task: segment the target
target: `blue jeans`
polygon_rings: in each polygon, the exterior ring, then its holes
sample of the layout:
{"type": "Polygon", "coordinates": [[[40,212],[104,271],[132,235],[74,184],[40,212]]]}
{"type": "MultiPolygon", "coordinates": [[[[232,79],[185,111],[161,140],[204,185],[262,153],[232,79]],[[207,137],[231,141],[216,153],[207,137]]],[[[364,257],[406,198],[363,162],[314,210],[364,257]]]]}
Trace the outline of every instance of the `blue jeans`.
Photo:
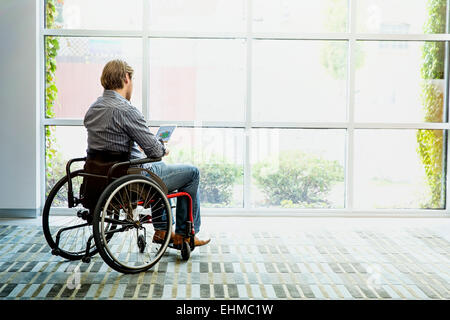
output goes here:
{"type": "MultiPolygon", "coordinates": [[[[192,197],[192,210],[195,233],[199,232],[201,223],[200,214],[200,206],[199,187],[200,175],[199,170],[197,167],[190,164],[167,164],[162,161],[144,164],[143,167],[151,171],[161,178],[167,187],[170,194],[176,190],[179,192],[186,192],[192,197]]],[[[188,199],[185,195],[177,198],[176,213],[175,223],[176,221],[175,233],[184,234],[186,230],[186,223],[189,219],[189,208],[188,199]]]]}

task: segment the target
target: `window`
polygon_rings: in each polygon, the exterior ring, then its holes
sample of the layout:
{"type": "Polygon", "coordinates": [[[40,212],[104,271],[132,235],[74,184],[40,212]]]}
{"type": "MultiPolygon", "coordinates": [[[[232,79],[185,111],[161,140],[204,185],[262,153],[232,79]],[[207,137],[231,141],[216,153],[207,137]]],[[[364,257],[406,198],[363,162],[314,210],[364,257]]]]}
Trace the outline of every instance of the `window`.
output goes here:
{"type": "Polygon", "coordinates": [[[53,5],[54,9],[47,7],[47,10],[51,10],[55,12],[55,19],[48,19],[50,13],[47,11],[46,28],[58,29],[93,30],[142,30],[142,20],[143,0],[127,0],[125,6],[123,0],[66,0],[62,1],[58,0],[56,1],[46,1],[48,5],[53,5]]]}
{"type": "Polygon", "coordinates": [[[265,0],[255,0],[253,3],[253,30],[257,32],[279,32],[296,33],[300,32],[304,33],[309,32],[313,33],[326,32],[346,32],[348,24],[348,0],[337,0],[333,1],[327,0],[317,0],[313,1],[305,0],[285,0],[281,1],[265,0]]]}
{"type": "Polygon", "coordinates": [[[125,59],[135,69],[134,80],[135,85],[131,102],[140,110],[142,106],[142,43],[140,39],[128,38],[71,37],[53,37],[59,44],[59,48],[55,60],[56,64],[55,81],[55,85],[57,89],[57,94],[54,109],[54,114],[50,117],[59,118],[82,118],[91,104],[102,94],[103,90],[99,80],[104,65],[110,60],[118,58],[125,59]]]}
{"type": "Polygon", "coordinates": [[[355,207],[363,209],[395,208],[406,209],[422,208],[439,209],[444,208],[444,200],[441,196],[443,176],[442,164],[435,169],[435,180],[431,184],[424,169],[424,162],[418,149],[418,137],[436,137],[437,142],[434,146],[433,155],[439,157],[438,161],[442,163],[443,146],[441,142],[444,134],[442,130],[387,129],[386,129],[358,129],[355,133],[355,172],[354,176],[355,190],[355,207]]]}
{"type": "Polygon", "coordinates": [[[345,192],[345,130],[321,129],[271,129],[261,128],[252,130],[252,150],[251,148],[253,206],[257,208],[265,207],[282,208],[344,208],[345,192]]]}
{"type": "Polygon", "coordinates": [[[45,137],[46,189],[63,174],[63,163],[70,158],[84,155],[87,140],[82,120],[87,109],[103,91],[99,79],[104,63],[118,57],[129,62],[135,69],[135,85],[131,103],[141,110],[153,132],[163,123],[175,123],[178,127],[172,138],[168,162],[189,162],[199,167],[202,180],[202,207],[211,213],[276,214],[287,212],[296,214],[322,212],[330,213],[427,212],[447,209],[447,171],[450,47],[447,0],[411,0],[406,9],[403,0],[282,0],[97,0],[46,0],[41,8],[43,19],[39,36],[42,43],[42,110],[44,114],[41,128],[45,137]]]}
{"type": "Polygon", "coordinates": [[[295,119],[295,121],[345,121],[347,100],[346,88],[347,76],[347,51],[348,43],[344,41],[313,41],[279,40],[256,40],[253,46],[252,119],[256,121],[289,121],[295,119]]]}
{"type": "Polygon", "coordinates": [[[436,17],[445,16],[446,10],[446,1],[409,0],[406,2],[402,0],[358,0],[357,9],[357,31],[363,33],[372,33],[413,34],[446,33],[445,20],[438,19],[430,20],[431,13],[436,17]],[[440,24],[441,30],[429,28],[432,23],[440,24]]]}
{"type": "Polygon", "coordinates": [[[246,85],[245,77],[246,73],[246,45],[245,40],[221,39],[170,39],[152,38],[149,45],[150,49],[149,96],[150,116],[152,120],[201,120],[244,121],[246,85]]]}
{"type": "MultiPolygon", "coordinates": [[[[426,119],[427,108],[423,101],[427,86],[434,86],[443,96],[446,80],[443,76],[429,79],[426,74],[429,70],[424,56],[430,48],[445,48],[445,42],[391,41],[359,41],[358,45],[364,55],[364,62],[356,71],[355,80],[355,117],[358,122],[442,122],[444,111],[444,98],[434,102],[436,110],[436,117],[432,119],[426,119]]],[[[433,64],[444,66],[444,54],[433,58],[433,64]]]]}
{"type": "Polygon", "coordinates": [[[190,32],[246,32],[247,19],[247,0],[151,0],[149,3],[149,19],[147,22],[151,30],[167,32],[167,31],[190,32]]]}
{"type": "MultiPolygon", "coordinates": [[[[243,176],[244,148],[243,129],[234,128],[177,128],[172,135],[170,143],[170,152],[164,161],[168,163],[189,163],[198,167],[200,171],[200,199],[202,204],[202,208],[243,208],[243,176]]],[[[156,131],[156,127],[152,128],[156,131]]]]}

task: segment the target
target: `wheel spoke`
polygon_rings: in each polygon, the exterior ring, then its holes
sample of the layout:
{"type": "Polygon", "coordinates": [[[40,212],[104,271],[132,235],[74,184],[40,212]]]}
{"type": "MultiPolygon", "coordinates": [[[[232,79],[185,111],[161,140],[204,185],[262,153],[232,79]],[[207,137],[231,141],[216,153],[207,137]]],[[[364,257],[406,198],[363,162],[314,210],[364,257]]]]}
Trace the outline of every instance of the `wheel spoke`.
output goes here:
{"type": "Polygon", "coordinates": [[[105,222],[108,222],[113,223],[117,225],[132,226],[133,226],[133,223],[130,222],[125,220],[119,220],[111,218],[105,217],[105,222]]]}

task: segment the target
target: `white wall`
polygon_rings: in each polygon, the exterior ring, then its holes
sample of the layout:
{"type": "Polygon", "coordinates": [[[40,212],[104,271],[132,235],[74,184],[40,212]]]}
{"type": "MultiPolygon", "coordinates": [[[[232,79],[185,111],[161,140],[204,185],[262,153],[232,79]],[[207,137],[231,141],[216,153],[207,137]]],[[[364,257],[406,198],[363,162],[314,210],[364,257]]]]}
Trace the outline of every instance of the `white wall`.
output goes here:
{"type": "Polygon", "coordinates": [[[0,133],[0,217],[33,217],[37,215],[41,206],[39,192],[39,136],[37,98],[37,71],[38,63],[36,45],[37,47],[37,6],[40,1],[32,0],[0,0],[0,133]]]}

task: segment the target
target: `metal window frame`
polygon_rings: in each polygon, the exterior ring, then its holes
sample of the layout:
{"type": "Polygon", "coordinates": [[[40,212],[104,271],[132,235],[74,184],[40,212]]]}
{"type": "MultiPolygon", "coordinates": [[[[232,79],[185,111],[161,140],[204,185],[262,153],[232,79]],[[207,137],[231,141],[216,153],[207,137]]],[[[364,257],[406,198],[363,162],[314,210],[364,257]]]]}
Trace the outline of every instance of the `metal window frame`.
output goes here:
{"type": "MultiPolygon", "coordinates": [[[[450,48],[450,23],[447,22],[448,34],[365,34],[356,32],[356,12],[357,0],[348,0],[348,32],[334,33],[287,33],[275,32],[271,33],[253,32],[252,27],[253,10],[252,6],[253,0],[244,0],[246,7],[247,30],[243,32],[170,32],[149,30],[148,25],[151,0],[143,0],[143,30],[124,31],[120,30],[70,30],[45,28],[45,0],[39,0],[39,27],[38,38],[39,80],[40,144],[40,178],[41,208],[45,202],[45,126],[83,126],[83,119],[45,119],[45,53],[44,40],[46,36],[138,38],[143,41],[142,50],[143,59],[142,72],[142,111],[145,117],[149,119],[149,53],[151,49],[149,43],[151,38],[216,39],[241,39],[246,41],[246,96],[245,117],[244,121],[170,121],[181,127],[204,128],[239,128],[244,130],[244,181],[243,208],[204,208],[202,214],[219,216],[308,216],[379,217],[383,216],[400,217],[448,217],[450,213],[450,180],[447,173],[450,163],[449,157],[445,156],[446,200],[445,209],[354,209],[353,179],[354,175],[354,132],[358,129],[431,129],[450,130],[448,119],[443,123],[431,123],[355,122],[354,116],[355,104],[354,96],[355,80],[355,68],[354,59],[356,42],[361,40],[370,41],[446,41],[446,46],[450,48]],[[253,121],[251,117],[252,109],[252,54],[254,40],[337,40],[348,41],[347,92],[347,120],[342,122],[275,122],[253,121]],[[342,129],[346,130],[345,207],[341,209],[302,209],[258,208],[252,207],[251,176],[251,130],[257,128],[291,128],[342,129]]],[[[445,106],[446,116],[449,112],[449,77],[450,73],[449,50],[447,49],[446,66],[445,106]]],[[[168,121],[155,120],[147,120],[148,126],[157,126],[168,121]]],[[[448,138],[443,151],[447,154],[449,147],[448,138]]],[[[446,20],[450,21],[450,12],[446,20]]]]}

